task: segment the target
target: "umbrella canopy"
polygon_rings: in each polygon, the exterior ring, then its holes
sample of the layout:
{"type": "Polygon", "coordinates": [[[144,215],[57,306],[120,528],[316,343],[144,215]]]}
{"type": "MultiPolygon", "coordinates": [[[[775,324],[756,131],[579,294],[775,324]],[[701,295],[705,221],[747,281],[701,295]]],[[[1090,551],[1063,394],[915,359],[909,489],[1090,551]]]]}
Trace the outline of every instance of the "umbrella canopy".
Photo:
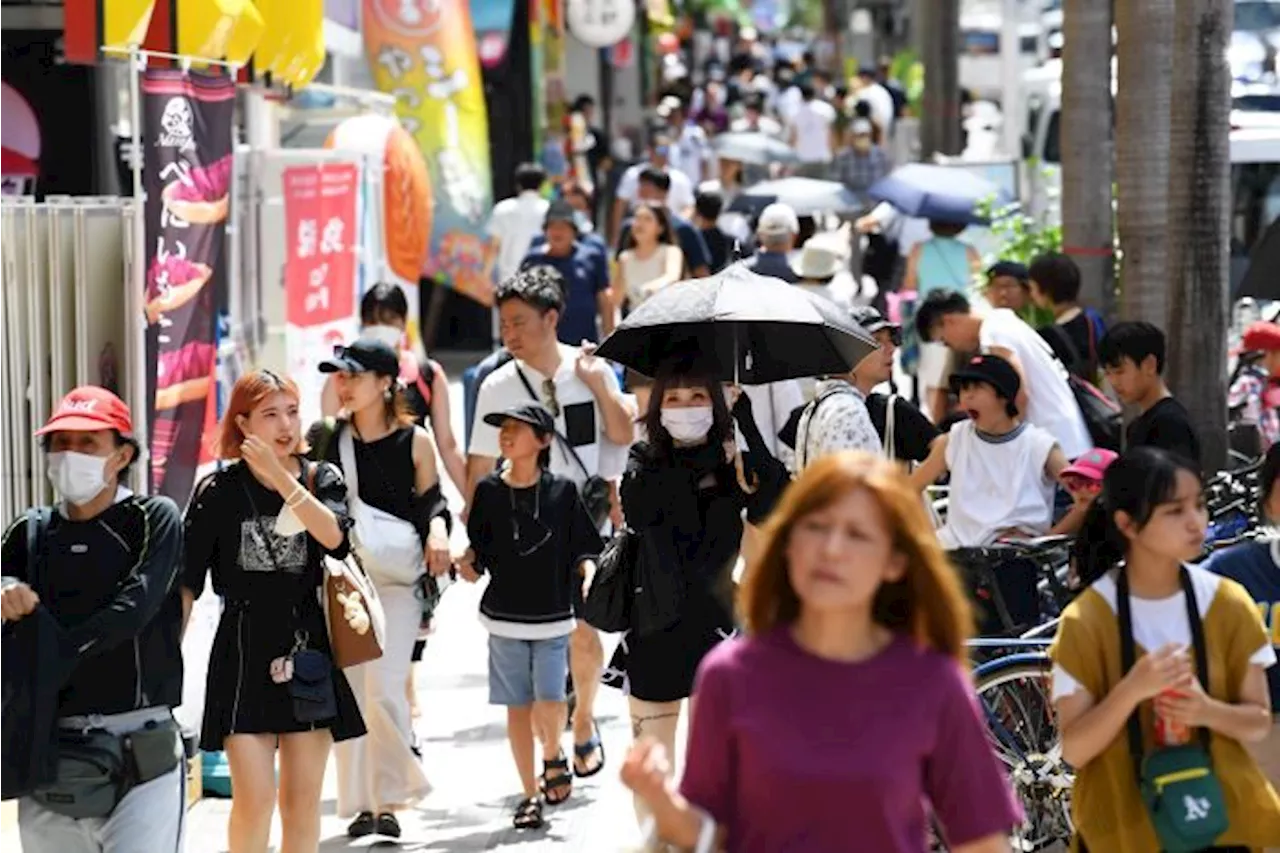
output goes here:
{"type": "Polygon", "coordinates": [[[844,374],[879,346],[875,340],[829,301],[774,278],[758,275],[739,262],[714,276],[678,282],[656,293],[630,314],[600,346],[597,354],[652,378],[664,362],[693,355],[721,381],[752,385],[812,376],[844,374]]]}
{"type": "Polygon", "coordinates": [[[738,161],[747,164],[768,165],[776,162],[786,164],[798,162],[798,158],[794,150],[783,141],[767,134],[758,132],[733,132],[717,136],[712,142],[712,147],[720,158],[738,161]]]}
{"type": "Polygon", "coordinates": [[[900,167],[871,186],[868,192],[872,198],[888,203],[909,216],[962,224],[987,224],[989,220],[974,211],[980,203],[990,202],[997,208],[1010,204],[1012,200],[1001,187],[963,168],[920,163],[912,163],[900,167]]]}
{"type": "Polygon", "coordinates": [[[822,213],[854,213],[866,207],[864,199],[838,182],[799,177],[791,177],[778,180],[762,182],[744,190],[729,207],[730,211],[748,214],[756,214],[766,206],[775,202],[787,204],[800,216],[812,215],[822,213]]]}
{"type": "Polygon", "coordinates": [[[1263,300],[1280,300],[1280,219],[1270,225],[1266,233],[1258,242],[1250,254],[1249,265],[1240,286],[1239,297],[1250,297],[1263,300]]]}

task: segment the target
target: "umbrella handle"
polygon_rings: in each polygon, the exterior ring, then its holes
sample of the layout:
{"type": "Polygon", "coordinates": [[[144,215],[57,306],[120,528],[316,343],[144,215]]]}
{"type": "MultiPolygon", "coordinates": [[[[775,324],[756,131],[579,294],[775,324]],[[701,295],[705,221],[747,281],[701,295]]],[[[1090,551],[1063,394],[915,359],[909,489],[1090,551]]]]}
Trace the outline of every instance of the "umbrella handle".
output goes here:
{"type": "Polygon", "coordinates": [[[736,478],[739,486],[745,494],[751,495],[756,493],[759,488],[759,481],[758,476],[753,476],[752,483],[748,484],[741,452],[735,449],[734,458],[734,463],[736,478]]]}

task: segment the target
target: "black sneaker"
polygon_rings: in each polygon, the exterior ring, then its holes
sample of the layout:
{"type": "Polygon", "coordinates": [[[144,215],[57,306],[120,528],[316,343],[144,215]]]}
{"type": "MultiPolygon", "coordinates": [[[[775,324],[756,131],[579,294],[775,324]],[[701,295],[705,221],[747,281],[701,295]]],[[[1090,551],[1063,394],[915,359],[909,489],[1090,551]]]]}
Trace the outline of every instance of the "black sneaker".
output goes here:
{"type": "Polygon", "coordinates": [[[377,828],[377,823],[372,812],[361,812],[349,825],[347,831],[348,836],[352,838],[360,838],[373,834],[377,828]]]}
{"type": "Polygon", "coordinates": [[[396,817],[389,812],[378,815],[376,822],[376,833],[379,835],[398,839],[401,835],[401,827],[396,817]]]}

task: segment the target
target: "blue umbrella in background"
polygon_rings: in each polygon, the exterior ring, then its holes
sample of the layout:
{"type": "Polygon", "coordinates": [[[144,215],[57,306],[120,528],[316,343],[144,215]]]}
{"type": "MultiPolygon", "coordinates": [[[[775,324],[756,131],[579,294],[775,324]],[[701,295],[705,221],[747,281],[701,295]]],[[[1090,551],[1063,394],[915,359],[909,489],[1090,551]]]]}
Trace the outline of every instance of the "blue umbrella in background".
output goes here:
{"type": "Polygon", "coordinates": [[[975,212],[979,204],[990,203],[995,210],[1013,202],[1005,191],[996,184],[961,167],[916,163],[902,166],[870,187],[868,193],[872,198],[888,203],[909,216],[962,224],[988,224],[988,218],[975,212]]]}

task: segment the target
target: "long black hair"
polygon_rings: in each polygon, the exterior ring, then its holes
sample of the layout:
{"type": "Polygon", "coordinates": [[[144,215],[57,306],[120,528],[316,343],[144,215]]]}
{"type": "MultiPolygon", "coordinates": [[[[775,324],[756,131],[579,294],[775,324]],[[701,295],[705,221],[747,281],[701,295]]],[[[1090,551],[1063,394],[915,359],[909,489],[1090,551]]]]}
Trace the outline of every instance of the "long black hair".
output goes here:
{"type": "Polygon", "coordinates": [[[1089,511],[1073,548],[1073,555],[1082,586],[1090,585],[1125,559],[1130,545],[1115,523],[1115,513],[1125,512],[1140,529],[1148,523],[1159,506],[1171,502],[1176,495],[1178,475],[1184,471],[1192,474],[1199,480],[1201,475],[1194,464],[1176,455],[1152,447],[1138,447],[1129,450],[1108,467],[1104,476],[1102,490],[1089,511]]]}
{"type": "MultiPolygon", "coordinates": [[[[634,211],[646,210],[654,216],[658,225],[657,245],[676,245],[676,239],[669,214],[665,205],[650,201],[638,201],[634,207],[634,211]]],[[[626,250],[634,250],[637,245],[633,228],[627,231],[622,248],[626,250]]]]}
{"type": "Polygon", "coordinates": [[[662,401],[667,390],[673,388],[705,388],[711,401],[713,416],[713,424],[707,435],[706,444],[711,447],[720,447],[733,434],[733,420],[720,383],[696,368],[691,360],[681,360],[669,364],[660,369],[650,392],[649,405],[642,418],[651,448],[661,458],[670,459],[674,450],[674,442],[661,420],[662,401]]]}

